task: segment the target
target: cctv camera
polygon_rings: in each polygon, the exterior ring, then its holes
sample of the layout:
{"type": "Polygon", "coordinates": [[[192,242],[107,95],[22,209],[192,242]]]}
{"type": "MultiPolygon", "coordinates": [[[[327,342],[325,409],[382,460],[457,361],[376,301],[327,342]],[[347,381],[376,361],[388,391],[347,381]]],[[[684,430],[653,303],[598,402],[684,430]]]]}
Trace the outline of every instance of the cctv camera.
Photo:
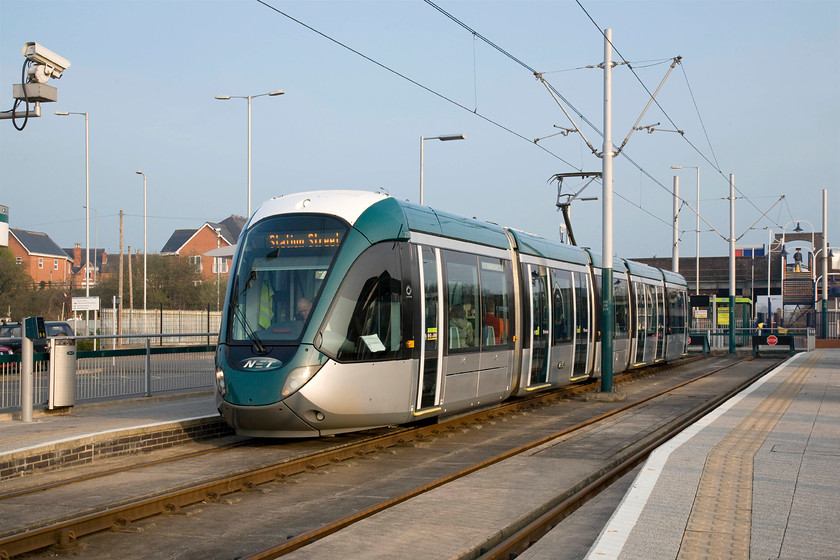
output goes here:
{"type": "Polygon", "coordinates": [[[58,79],[62,76],[63,71],[71,65],[69,61],[35,42],[28,42],[23,47],[22,54],[29,60],[35,63],[35,66],[29,69],[29,79],[34,82],[40,83],[44,83],[51,77],[58,79]]]}

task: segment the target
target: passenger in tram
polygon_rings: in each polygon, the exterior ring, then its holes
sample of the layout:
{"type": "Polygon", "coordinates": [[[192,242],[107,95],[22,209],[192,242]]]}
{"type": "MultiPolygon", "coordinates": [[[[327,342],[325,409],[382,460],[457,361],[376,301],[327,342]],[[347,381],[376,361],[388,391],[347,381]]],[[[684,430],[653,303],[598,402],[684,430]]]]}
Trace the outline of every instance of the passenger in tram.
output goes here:
{"type": "Polygon", "coordinates": [[[504,320],[495,315],[496,307],[495,302],[491,300],[488,300],[485,305],[486,311],[483,317],[483,324],[494,329],[495,344],[500,345],[503,339],[504,329],[504,320]]]}
{"type": "Polygon", "coordinates": [[[466,314],[462,305],[456,304],[450,308],[449,318],[450,336],[454,331],[458,336],[458,341],[450,340],[450,348],[462,348],[471,347],[475,345],[474,334],[474,330],[472,325],[466,318],[466,314]]]}

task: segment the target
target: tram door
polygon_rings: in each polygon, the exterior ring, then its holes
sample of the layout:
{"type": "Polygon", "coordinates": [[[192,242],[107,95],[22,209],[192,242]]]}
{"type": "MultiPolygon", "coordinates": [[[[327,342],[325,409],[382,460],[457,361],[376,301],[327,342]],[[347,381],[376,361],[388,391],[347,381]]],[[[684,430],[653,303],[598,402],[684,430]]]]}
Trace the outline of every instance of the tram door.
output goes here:
{"type": "Polygon", "coordinates": [[[657,327],[656,336],[657,340],[655,360],[661,360],[665,358],[665,311],[664,290],[663,286],[658,285],[654,287],[654,291],[656,302],[656,317],[657,327]]]}
{"type": "Polygon", "coordinates": [[[531,282],[532,317],[531,326],[531,364],[529,385],[548,383],[548,365],[549,360],[548,351],[550,338],[549,337],[550,314],[547,269],[542,266],[528,265],[531,282]]]}
{"type": "Polygon", "coordinates": [[[635,336],[636,340],[635,351],[633,362],[635,364],[639,364],[644,362],[644,351],[646,331],[647,330],[646,321],[647,317],[646,306],[646,293],[644,285],[640,282],[634,282],[635,286],[636,304],[636,325],[635,336]]]}
{"type": "Polygon", "coordinates": [[[588,371],[590,343],[589,342],[591,329],[590,318],[589,293],[589,277],[587,273],[581,272],[573,272],[575,296],[575,314],[576,320],[575,331],[573,378],[585,375],[588,371]]]}
{"type": "Polygon", "coordinates": [[[428,247],[420,247],[421,256],[420,263],[420,283],[423,290],[422,298],[423,311],[420,315],[421,319],[420,323],[421,333],[420,340],[421,350],[419,383],[415,414],[420,414],[423,410],[436,409],[441,401],[442,347],[442,328],[440,311],[442,307],[439,280],[441,273],[440,255],[439,250],[428,247]]]}

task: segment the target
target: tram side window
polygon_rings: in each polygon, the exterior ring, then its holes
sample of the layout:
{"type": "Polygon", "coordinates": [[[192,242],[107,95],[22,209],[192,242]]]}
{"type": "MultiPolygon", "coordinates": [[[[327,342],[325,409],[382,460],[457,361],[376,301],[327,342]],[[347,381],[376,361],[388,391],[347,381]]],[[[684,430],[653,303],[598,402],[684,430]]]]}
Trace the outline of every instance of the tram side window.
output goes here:
{"type": "Polygon", "coordinates": [[[508,292],[511,281],[511,272],[508,260],[480,257],[480,275],[482,312],[481,323],[481,334],[480,343],[482,347],[493,346],[507,346],[510,334],[510,312],[508,300],[508,292]]]}
{"type": "Polygon", "coordinates": [[[478,309],[479,289],[478,258],[474,255],[446,250],[444,254],[447,295],[447,308],[448,324],[447,331],[448,349],[456,351],[461,351],[479,348],[480,337],[478,309]]]}
{"type": "Polygon", "coordinates": [[[675,334],[681,334],[685,332],[685,317],[686,313],[685,304],[685,292],[674,290],[668,290],[670,307],[669,314],[669,332],[675,334]]]}
{"type": "Polygon", "coordinates": [[[561,270],[551,269],[552,315],[554,324],[552,345],[568,342],[572,341],[574,318],[574,307],[571,272],[566,270],[561,270]]]}
{"type": "Polygon", "coordinates": [[[332,306],[329,311],[321,333],[322,341],[319,350],[339,361],[349,362],[397,359],[401,357],[402,339],[401,296],[403,292],[400,269],[400,245],[392,243],[383,243],[371,247],[357,259],[342,282],[332,306]]]}
{"type": "Polygon", "coordinates": [[[628,338],[629,328],[630,304],[627,279],[619,278],[614,281],[615,329],[614,338],[628,338]]]}

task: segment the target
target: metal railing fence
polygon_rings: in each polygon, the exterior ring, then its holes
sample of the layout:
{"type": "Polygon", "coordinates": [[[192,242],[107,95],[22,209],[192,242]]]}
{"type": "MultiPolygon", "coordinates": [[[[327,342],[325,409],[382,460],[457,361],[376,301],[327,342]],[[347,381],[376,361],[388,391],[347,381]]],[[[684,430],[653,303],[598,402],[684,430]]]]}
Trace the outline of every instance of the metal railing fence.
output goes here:
{"type": "MultiPolygon", "coordinates": [[[[745,348],[752,349],[752,335],[759,335],[768,336],[772,334],[793,336],[795,351],[814,351],[816,334],[813,328],[769,329],[735,328],[736,348],[745,348]]],[[[690,329],[689,336],[693,341],[689,346],[689,352],[703,351],[702,338],[706,336],[711,351],[729,350],[729,328],[719,328],[717,329],[690,329]]]]}
{"type": "MultiPolygon", "coordinates": [[[[213,388],[214,384],[215,333],[190,333],[139,335],[103,335],[86,337],[80,336],[75,340],[95,339],[107,347],[113,339],[141,340],[143,344],[134,344],[114,350],[76,351],[76,402],[111,399],[182,390],[213,388]],[[177,341],[185,338],[205,341],[211,339],[213,344],[174,345],[160,346],[160,341],[177,341]]],[[[0,412],[12,412],[20,409],[20,355],[0,356],[0,412]]],[[[34,406],[46,405],[49,398],[49,354],[34,354],[34,406]]]]}

